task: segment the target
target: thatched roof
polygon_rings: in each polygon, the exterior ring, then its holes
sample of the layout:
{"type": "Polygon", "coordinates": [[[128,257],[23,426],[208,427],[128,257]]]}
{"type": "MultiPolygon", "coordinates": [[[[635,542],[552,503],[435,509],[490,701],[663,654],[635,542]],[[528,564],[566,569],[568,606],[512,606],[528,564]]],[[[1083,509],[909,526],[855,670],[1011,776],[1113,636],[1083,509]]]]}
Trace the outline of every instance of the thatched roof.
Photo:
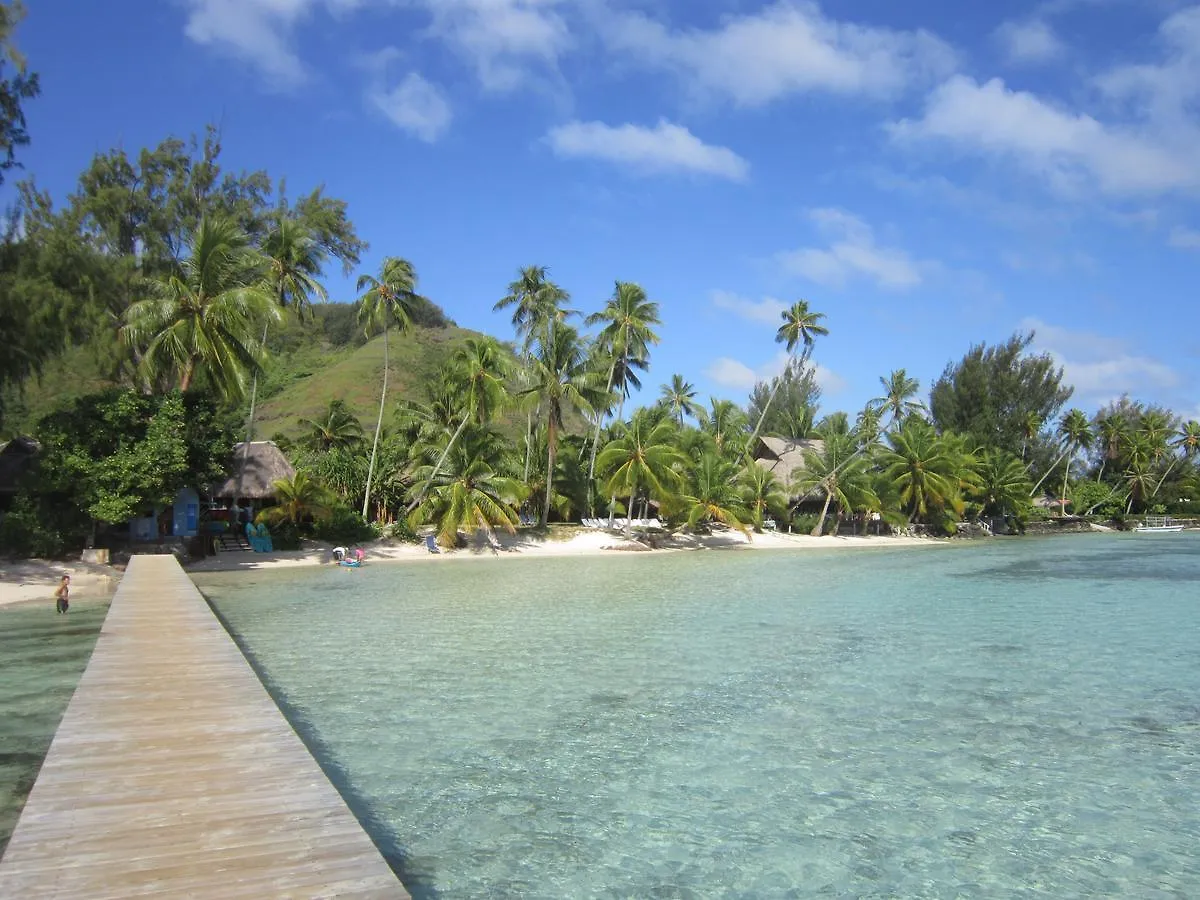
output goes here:
{"type": "Polygon", "coordinates": [[[273,497],[275,493],[273,485],[275,481],[294,477],[296,471],[273,441],[250,442],[248,451],[245,441],[235,445],[231,477],[224,482],[213,485],[210,492],[212,497],[233,499],[244,498],[259,500],[273,497]]]}
{"type": "Polygon", "coordinates": [[[21,477],[41,449],[41,445],[33,438],[20,436],[0,444],[0,494],[14,494],[20,482],[21,477]]]}
{"type": "Polygon", "coordinates": [[[824,441],[817,439],[793,439],[773,437],[759,437],[754,456],[757,464],[774,474],[782,485],[789,485],[796,476],[805,469],[804,452],[809,449],[818,454],[824,451],[824,441]]]}

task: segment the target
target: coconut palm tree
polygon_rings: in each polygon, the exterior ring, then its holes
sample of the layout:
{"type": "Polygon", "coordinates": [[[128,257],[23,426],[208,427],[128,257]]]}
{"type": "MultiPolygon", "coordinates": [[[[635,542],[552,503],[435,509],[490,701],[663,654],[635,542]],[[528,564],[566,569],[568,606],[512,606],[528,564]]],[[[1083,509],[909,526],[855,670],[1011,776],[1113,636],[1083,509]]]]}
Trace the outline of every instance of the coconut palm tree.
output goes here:
{"type": "Polygon", "coordinates": [[[599,379],[589,365],[584,345],[575,329],[568,325],[560,324],[548,331],[547,340],[540,342],[530,362],[530,384],[521,393],[542,410],[545,417],[547,448],[547,487],[541,519],[543,525],[547,524],[550,510],[559,433],[563,426],[565,412],[574,411],[587,415],[593,413],[593,404],[600,395],[599,379]]]}
{"type": "Polygon", "coordinates": [[[915,399],[920,387],[919,380],[907,376],[905,368],[892,371],[888,377],[878,379],[885,390],[884,396],[869,401],[882,410],[887,410],[891,414],[889,428],[894,429],[901,420],[913,413],[925,412],[925,405],[915,399]]]}
{"type": "Polygon", "coordinates": [[[1023,463],[1026,459],[1028,446],[1039,436],[1043,424],[1040,416],[1035,411],[1028,411],[1020,421],[1020,428],[1022,441],[1021,458],[1023,463]]]}
{"type": "Polygon", "coordinates": [[[317,419],[301,418],[297,424],[306,430],[299,440],[301,446],[314,453],[325,453],[336,449],[359,450],[365,442],[365,437],[361,423],[349,409],[343,399],[330,400],[325,411],[317,419]]]}
{"type": "Polygon", "coordinates": [[[751,540],[751,534],[745,523],[751,519],[752,514],[745,506],[744,495],[737,485],[738,465],[716,453],[703,453],[692,469],[686,491],[679,499],[688,511],[687,528],[694,529],[702,523],[717,522],[737,530],[751,540]]]}
{"type": "Polygon", "coordinates": [[[660,421],[654,425],[645,410],[638,410],[620,436],[607,445],[597,458],[598,469],[607,475],[607,485],[611,495],[629,496],[625,530],[627,538],[631,536],[631,523],[635,496],[643,489],[660,502],[670,496],[679,486],[681,479],[678,469],[686,465],[686,457],[676,448],[673,424],[668,421],[660,421]]]}
{"type": "Polygon", "coordinates": [[[896,492],[899,502],[912,519],[925,522],[935,519],[940,523],[947,523],[950,510],[957,512],[962,506],[958,487],[960,475],[953,450],[947,447],[931,425],[923,419],[914,417],[905,421],[900,428],[888,435],[888,446],[880,450],[879,461],[885,476],[896,492]]]}
{"type": "Polygon", "coordinates": [[[804,452],[805,466],[794,486],[806,496],[819,490],[824,493],[824,504],[817,522],[811,532],[812,537],[823,534],[826,519],[832,502],[836,500],[840,511],[852,509],[853,503],[845,488],[865,479],[867,469],[865,457],[859,454],[854,436],[847,432],[832,430],[822,433],[823,444],[820,452],[810,449],[804,452]]]}
{"type": "Polygon", "coordinates": [[[736,447],[736,452],[741,453],[742,445],[735,439],[740,435],[744,436],[747,423],[745,413],[732,401],[710,398],[710,410],[706,412],[701,410],[701,429],[711,435],[719,452],[724,454],[736,447]]]}
{"type": "Polygon", "coordinates": [[[151,297],[132,304],[125,312],[125,323],[120,332],[123,342],[142,351],[140,369],[150,384],[166,379],[186,392],[197,376],[204,376],[227,400],[244,397],[246,374],[261,368],[262,347],[256,338],[263,323],[278,319],[279,314],[262,282],[263,258],[251,248],[247,236],[230,220],[207,216],[199,225],[188,257],[181,263],[180,272],[149,282],[151,297]]]}
{"type": "Polygon", "coordinates": [[[285,522],[298,527],[309,520],[324,518],[330,516],[333,500],[328,490],[320,483],[303,470],[298,470],[292,478],[276,480],[273,484],[277,504],[267,508],[259,513],[258,519],[274,526],[285,522]]]}
{"type": "Polygon", "coordinates": [[[678,424],[682,427],[685,415],[696,418],[703,408],[695,402],[696,392],[694,386],[686,381],[681,374],[673,374],[669,383],[661,385],[660,401],[669,409],[672,415],[676,416],[678,424]]]}
{"type": "MultiPolygon", "coordinates": [[[[458,531],[486,531],[490,543],[495,543],[494,529],[498,527],[510,534],[514,533],[519,520],[516,508],[526,493],[525,486],[516,480],[501,474],[494,435],[484,429],[469,428],[444,462],[444,467],[433,479],[433,484],[409,515],[408,522],[414,529],[432,521],[437,528],[437,542],[448,549],[456,545],[458,531]]],[[[430,468],[417,471],[417,478],[428,479],[432,473],[430,468]]]]}
{"type": "Polygon", "coordinates": [[[1064,445],[1066,464],[1060,501],[1060,514],[1065,516],[1066,495],[1071,463],[1078,452],[1091,446],[1093,438],[1089,420],[1085,413],[1074,407],[1065,414],[1059,426],[1059,433],[1064,445]]]}
{"type": "Polygon", "coordinates": [[[357,289],[363,292],[358,301],[358,318],[368,336],[382,327],[383,335],[384,361],[379,411],[368,469],[362,511],[363,518],[368,516],[372,482],[384,416],[390,362],[388,342],[390,328],[394,323],[403,334],[410,327],[412,310],[419,298],[416,292],[417,275],[410,261],[397,257],[386,257],[382,264],[379,278],[366,274],[358,278],[357,289]]]}
{"type": "Polygon", "coordinates": [[[782,518],[786,515],[788,500],[787,495],[776,476],[756,462],[745,462],[737,478],[737,485],[740,495],[742,506],[748,510],[755,530],[761,532],[766,513],[782,518]]]}
{"type": "MultiPolygon", "coordinates": [[[[596,347],[603,354],[611,358],[605,391],[608,395],[617,385],[619,394],[617,420],[623,421],[623,408],[629,385],[640,386],[633,369],[647,367],[650,345],[658,343],[659,338],[653,327],[660,324],[657,303],[649,300],[644,290],[637,283],[617,281],[612,296],[601,311],[586,318],[587,326],[604,325],[596,339],[596,347]],[[619,386],[617,382],[618,370],[621,376],[619,386]]],[[[589,465],[589,479],[594,479],[597,453],[605,410],[597,410],[596,420],[589,465]]]]}
{"type": "Polygon", "coordinates": [[[507,400],[508,396],[506,385],[511,369],[508,357],[497,341],[489,337],[480,339],[470,338],[452,355],[445,380],[459,403],[459,423],[432,469],[420,492],[409,507],[410,512],[420,502],[440,472],[445,461],[469,423],[485,427],[507,400]]]}
{"type": "MultiPolygon", "coordinates": [[[[819,324],[826,316],[822,313],[811,311],[806,300],[799,300],[789,309],[782,313],[783,322],[777,331],[775,339],[777,343],[785,343],[791,358],[788,363],[796,366],[795,349],[799,343],[804,349],[797,366],[802,367],[807,363],[817,336],[826,336],[829,329],[819,324]]],[[[748,446],[752,449],[782,380],[776,378],[775,383],[752,434],[748,446]]]]}
{"type": "Polygon", "coordinates": [[[1095,422],[1095,431],[1101,450],[1101,462],[1097,476],[1097,481],[1101,480],[1105,469],[1108,464],[1119,459],[1132,434],[1128,419],[1120,413],[1112,413],[1098,417],[1095,422]]]}
{"type": "Polygon", "coordinates": [[[975,495],[981,503],[983,513],[1006,517],[1013,515],[1020,516],[1028,509],[1031,490],[1031,484],[1027,468],[1021,461],[1008,452],[998,449],[989,449],[980,454],[977,472],[979,486],[975,495]]]}

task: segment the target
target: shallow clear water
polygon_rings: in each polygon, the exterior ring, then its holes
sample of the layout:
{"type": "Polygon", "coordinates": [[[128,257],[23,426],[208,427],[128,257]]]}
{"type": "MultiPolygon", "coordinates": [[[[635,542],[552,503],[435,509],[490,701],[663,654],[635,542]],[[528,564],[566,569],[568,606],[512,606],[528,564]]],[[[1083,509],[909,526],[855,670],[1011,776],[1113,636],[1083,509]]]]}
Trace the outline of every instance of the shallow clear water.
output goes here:
{"type": "Polygon", "coordinates": [[[0,854],[5,848],[55,732],[91,654],[108,607],[108,601],[81,603],[73,598],[69,615],[57,615],[52,598],[35,604],[0,607],[0,854]]]}
{"type": "Polygon", "coordinates": [[[1195,896],[1200,889],[1200,673],[1196,621],[1200,592],[1200,535],[1090,536],[864,552],[711,552],[570,559],[468,560],[204,577],[200,584],[242,640],[286,709],[418,897],[565,897],[1012,896],[1195,896]]]}

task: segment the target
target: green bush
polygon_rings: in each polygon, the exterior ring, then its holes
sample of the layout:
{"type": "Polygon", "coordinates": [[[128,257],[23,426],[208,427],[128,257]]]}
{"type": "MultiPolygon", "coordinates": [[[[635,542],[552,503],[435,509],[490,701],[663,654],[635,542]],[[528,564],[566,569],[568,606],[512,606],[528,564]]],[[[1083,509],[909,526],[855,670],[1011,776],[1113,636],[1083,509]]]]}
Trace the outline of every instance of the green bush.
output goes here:
{"type": "Polygon", "coordinates": [[[272,540],[272,545],[275,550],[301,550],[301,539],[299,531],[292,522],[282,522],[270,528],[272,540]]]}
{"type": "Polygon", "coordinates": [[[0,552],[15,558],[54,558],[62,556],[67,550],[68,542],[65,536],[52,526],[46,525],[29,496],[19,496],[7,514],[0,518],[0,552]]]}
{"type": "MultiPolygon", "coordinates": [[[[813,528],[815,528],[820,518],[818,514],[798,514],[791,519],[791,529],[792,533],[801,534],[810,534],[813,528]]],[[[831,527],[831,523],[834,521],[833,517],[827,517],[826,527],[831,527]]]]}
{"type": "Polygon", "coordinates": [[[344,544],[357,543],[373,540],[379,536],[375,527],[365,521],[359,513],[343,506],[334,508],[330,516],[315,523],[313,530],[314,536],[320,540],[344,544]]]}
{"type": "Polygon", "coordinates": [[[391,538],[408,543],[422,543],[423,539],[408,523],[404,517],[397,521],[387,528],[386,532],[391,538]]]}

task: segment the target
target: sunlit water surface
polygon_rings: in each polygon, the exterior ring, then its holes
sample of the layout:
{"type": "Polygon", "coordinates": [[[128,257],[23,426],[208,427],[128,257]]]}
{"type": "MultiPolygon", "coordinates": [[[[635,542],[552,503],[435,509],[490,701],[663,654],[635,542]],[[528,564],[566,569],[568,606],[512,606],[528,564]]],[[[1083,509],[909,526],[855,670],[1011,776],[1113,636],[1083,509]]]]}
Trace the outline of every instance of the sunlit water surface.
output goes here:
{"type": "Polygon", "coordinates": [[[0,854],[5,848],[58,725],[90,657],[108,606],[108,600],[80,602],[73,598],[69,615],[57,615],[49,587],[46,601],[0,607],[0,854]]]}
{"type": "Polygon", "coordinates": [[[417,897],[463,898],[901,896],[1195,896],[1200,894],[1200,658],[1196,624],[1200,593],[1200,535],[1077,537],[868,552],[710,552],[573,559],[450,560],[203,577],[200,583],[263,672],[270,686],[417,897]]]}

